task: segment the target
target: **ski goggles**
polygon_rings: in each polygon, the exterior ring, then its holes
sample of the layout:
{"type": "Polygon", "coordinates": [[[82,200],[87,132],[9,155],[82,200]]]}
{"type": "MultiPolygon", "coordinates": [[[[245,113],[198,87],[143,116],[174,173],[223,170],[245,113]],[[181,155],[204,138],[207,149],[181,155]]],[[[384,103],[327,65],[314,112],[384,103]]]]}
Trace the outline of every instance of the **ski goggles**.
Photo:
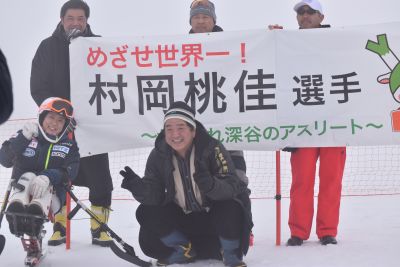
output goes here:
{"type": "Polygon", "coordinates": [[[57,99],[47,103],[47,105],[42,109],[55,112],[68,118],[72,118],[73,116],[73,108],[70,102],[66,100],[62,99],[57,99]]]}

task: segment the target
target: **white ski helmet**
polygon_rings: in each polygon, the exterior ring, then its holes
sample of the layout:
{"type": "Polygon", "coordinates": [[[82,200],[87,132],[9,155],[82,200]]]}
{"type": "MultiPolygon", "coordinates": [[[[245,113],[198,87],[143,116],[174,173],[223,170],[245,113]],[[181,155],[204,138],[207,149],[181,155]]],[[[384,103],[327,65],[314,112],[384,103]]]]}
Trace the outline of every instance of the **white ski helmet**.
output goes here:
{"type": "Polygon", "coordinates": [[[38,117],[38,122],[40,131],[46,140],[52,143],[56,143],[66,134],[73,131],[75,127],[74,123],[75,123],[73,116],[73,108],[71,102],[65,99],[57,97],[50,97],[43,101],[39,108],[38,117]],[[46,133],[42,126],[44,119],[48,112],[54,112],[62,116],[66,119],[64,126],[61,132],[58,136],[54,136],[46,133]]]}

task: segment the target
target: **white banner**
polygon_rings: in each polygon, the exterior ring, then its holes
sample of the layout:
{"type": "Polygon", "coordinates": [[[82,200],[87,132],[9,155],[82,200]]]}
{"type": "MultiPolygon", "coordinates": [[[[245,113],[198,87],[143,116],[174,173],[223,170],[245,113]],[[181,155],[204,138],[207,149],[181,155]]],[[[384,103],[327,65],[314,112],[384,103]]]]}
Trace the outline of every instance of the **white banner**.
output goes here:
{"type": "Polygon", "coordinates": [[[230,149],[263,150],[273,150],[287,146],[303,147],[309,146],[388,145],[400,143],[400,70],[400,22],[356,27],[304,30],[258,30],[170,36],[105,38],[77,38],[70,46],[71,89],[72,101],[75,107],[78,126],[76,133],[81,154],[86,155],[132,148],[153,146],[155,138],[163,126],[163,111],[174,101],[184,101],[196,109],[196,118],[205,125],[211,135],[220,140],[230,149]]]}

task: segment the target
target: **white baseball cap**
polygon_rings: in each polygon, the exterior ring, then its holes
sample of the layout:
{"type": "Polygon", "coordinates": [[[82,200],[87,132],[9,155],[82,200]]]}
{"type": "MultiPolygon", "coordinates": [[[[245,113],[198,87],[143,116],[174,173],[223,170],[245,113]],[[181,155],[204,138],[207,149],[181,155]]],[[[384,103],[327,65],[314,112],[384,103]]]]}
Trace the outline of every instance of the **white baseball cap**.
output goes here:
{"type": "Polygon", "coordinates": [[[298,12],[298,9],[306,5],[313,9],[317,11],[321,14],[323,14],[322,6],[318,0],[302,0],[301,2],[297,3],[294,7],[294,11],[298,12]]]}

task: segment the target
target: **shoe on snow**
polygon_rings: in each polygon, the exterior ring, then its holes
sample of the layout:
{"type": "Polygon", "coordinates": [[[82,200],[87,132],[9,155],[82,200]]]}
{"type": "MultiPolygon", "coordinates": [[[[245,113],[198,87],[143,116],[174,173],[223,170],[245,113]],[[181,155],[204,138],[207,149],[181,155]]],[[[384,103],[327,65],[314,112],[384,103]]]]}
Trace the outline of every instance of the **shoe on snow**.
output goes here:
{"type": "Polygon", "coordinates": [[[156,266],[166,266],[174,264],[178,264],[189,263],[194,261],[196,256],[197,256],[196,252],[193,250],[191,242],[187,244],[183,245],[179,245],[175,247],[173,252],[166,258],[157,260],[156,266]]]}
{"type": "Polygon", "coordinates": [[[320,239],[320,243],[323,245],[333,244],[337,244],[337,241],[335,237],[331,236],[324,236],[320,239]]]}
{"type": "Polygon", "coordinates": [[[53,233],[52,235],[48,241],[48,245],[51,246],[57,246],[66,243],[66,226],[67,220],[66,216],[67,210],[66,206],[63,206],[60,212],[54,215],[53,233]]]}
{"type": "Polygon", "coordinates": [[[91,210],[96,217],[97,217],[98,221],[93,218],[90,219],[92,238],[92,244],[101,246],[105,247],[109,247],[113,241],[111,237],[104,231],[103,231],[99,222],[102,223],[107,224],[109,218],[110,212],[110,208],[108,207],[99,206],[91,205],[91,210]]]}
{"type": "Polygon", "coordinates": [[[66,243],[66,229],[61,223],[55,222],[53,228],[53,235],[49,238],[48,243],[49,246],[56,246],[66,243]]]}
{"type": "MultiPolygon", "coordinates": [[[[98,245],[104,247],[109,247],[113,241],[112,239],[106,232],[102,231],[93,231],[92,229],[92,244],[94,245],[98,245]]],[[[100,230],[99,228],[98,230],[100,230]]]]}
{"type": "Polygon", "coordinates": [[[174,246],[174,251],[166,258],[157,260],[156,266],[166,266],[174,264],[178,264],[189,263],[194,261],[196,256],[197,256],[195,251],[193,250],[191,242],[187,244],[183,245],[179,245],[175,247],[174,246]]]}
{"type": "Polygon", "coordinates": [[[288,246],[301,246],[303,244],[303,240],[300,238],[296,236],[291,236],[291,238],[289,238],[286,244],[288,246]]]}
{"type": "Polygon", "coordinates": [[[243,260],[241,255],[238,256],[239,253],[237,252],[233,252],[228,253],[223,251],[221,251],[224,265],[228,267],[247,267],[247,265],[243,260]]]}

